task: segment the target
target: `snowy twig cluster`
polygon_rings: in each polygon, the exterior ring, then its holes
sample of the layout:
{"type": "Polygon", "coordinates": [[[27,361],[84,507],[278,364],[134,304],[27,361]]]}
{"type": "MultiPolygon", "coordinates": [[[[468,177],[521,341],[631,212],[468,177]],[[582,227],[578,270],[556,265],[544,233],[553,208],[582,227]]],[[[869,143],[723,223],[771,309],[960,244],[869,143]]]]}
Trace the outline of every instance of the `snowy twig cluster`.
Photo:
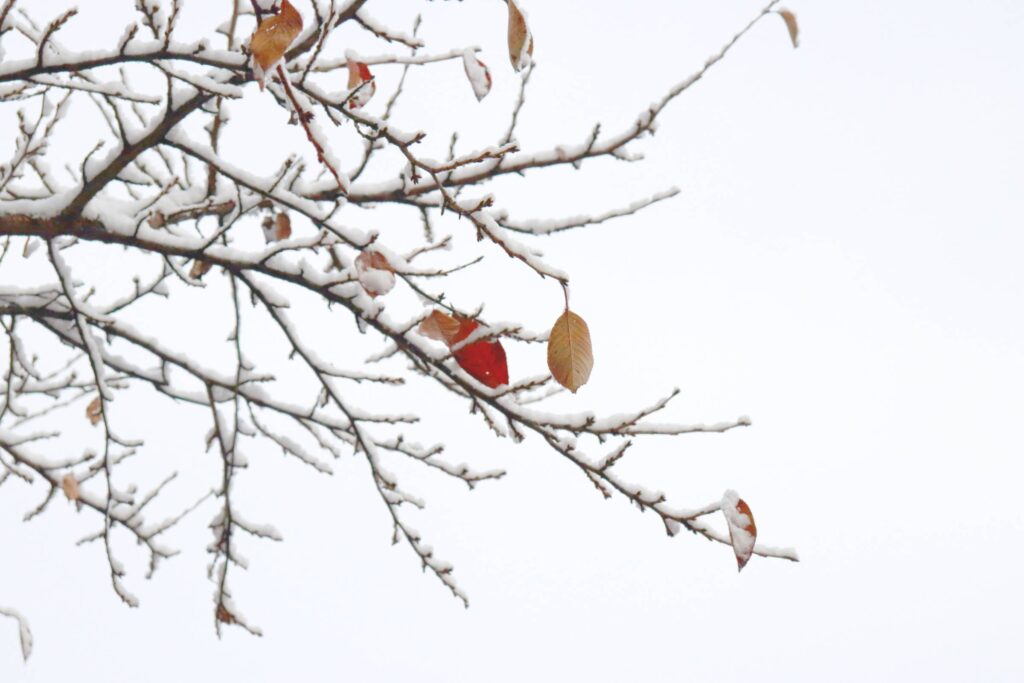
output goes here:
{"type": "MultiPolygon", "coordinates": [[[[45,499],[25,517],[30,520],[61,495],[96,516],[97,531],[82,542],[102,543],[114,592],[129,606],[138,602],[127,586],[117,538],[130,537],[148,551],[150,572],[175,552],[161,540],[186,514],[215,504],[210,547],[215,625],[236,624],[258,634],[231,599],[231,567],[246,565],[238,544],[243,536],[281,540],[273,526],[248,521],[233,497],[237,474],[252,460],[245,454],[271,446],[318,473],[331,474],[333,460],[352,454],[363,459],[398,542],[406,544],[427,570],[468,605],[451,569],[405,520],[404,508],[424,505],[387,467],[392,459],[407,459],[473,487],[505,473],[446,462],[442,446],[421,446],[404,435],[417,414],[368,409],[357,391],[401,392],[415,378],[462,402],[498,437],[542,445],[571,463],[605,497],[621,496],[660,519],[670,536],[683,529],[727,545],[731,538],[706,520],[718,505],[686,510],[670,504],[664,494],[623,479],[614,468],[638,437],[724,431],[749,424],[746,418],[706,426],[652,423],[674,394],[641,410],[609,417],[555,414],[540,408],[558,389],[547,375],[487,387],[452,359],[461,347],[442,349],[418,329],[434,309],[480,325],[464,345],[482,340],[529,344],[547,339],[516,324],[484,320],[480,310],[460,308],[461,293],[446,286],[449,277],[485,258],[463,258],[437,230],[446,220],[496,248],[487,259],[511,259],[567,292],[569,275],[543,259],[528,241],[629,215],[676,194],[671,189],[612,212],[533,221],[514,220],[493,194],[466,195],[496,180],[554,166],[577,167],[592,158],[638,159],[628,145],[652,132],[663,109],[704,75],[775,2],[701,68],[640,114],[630,126],[609,135],[596,126],[578,144],[525,152],[515,141],[533,65],[522,71],[521,90],[505,133],[484,149],[457,154],[455,138],[446,159],[426,159],[416,149],[427,133],[398,129],[390,116],[412,72],[463,59],[481,84],[472,46],[429,52],[417,32],[388,27],[368,13],[367,0],[314,0],[298,3],[304,28],[265,76],[266,90],[311,144],[281,159],[276,173],[258,175],[222,152],[222,139],[245,98],[258,97],[248,37],[282,8],[265,0],[206,2],[206,14],[227,19],[197,43],[177,40],[182,0],[139,0],[118,44],[99,50],[65,46],[61,33],[76,20],[77,9],[40,22],[27,2],[5,0],[0,11],[0,102],[18,111],[14,154],[0,169],[0,317],[6,342],[0,380],[0,483],[18,480],[41,488],[45,499]],[[206,415],[206,442],[222,465],[209,493],[184,501],[173,514],[152,521],[149,505],[174,482],[177,472],[142,490],[119,475],[124,460],[145,458],[152,449],[121,409],[132,397],[190,407],[206,415]],[[180,339],[150,333],[142,321],[155,312],[187,318],[196,301],[228,312],[226,342],[196,350],[180,339]],[[385,205],[405,209],[423,236],[415,249],[393,248],[385,235],[351,226],[353,211],[385,205]],[[365,78],[342,90],[329,87],[338,72],[367,73],[368,67],[401,69],[401,80],[377,116],[358,106],[377,84],[365,78]],[[107,126],[77,159],[49,145],[59,128],[73,126],[81,107],[95,108],[107,126]],[[59,458],[45,446],[79,422],[101,434],[102,447],[59,458]],[[342,28],[359,31],[409,54],[354,55],[338,49],[334,36],[342,28]],[[345,343],[319,344],[324,329],[375,339],[380,349],[369,360],[345,353],[345,343]],[[381,292],[396,284],[418,296],[423,310],[409,315],[391,310],[381,292]],[[87,265],[97,253],[118,253],[120,277],[95,279],[87,265]],[[359,141],[360,157],[340,159],[334,152],[345,138],[359,141]],[[35,276],[28,286],[13,274],[28,264],[35,276]],[[250,227],[263,223],[264,238],[254,243],[250,227]],[[264,360],[268,348],[284,349],[276,360],[264,360]]],[[[756,546],[758,555],[796,559],[792,552],[756,546]]]]}

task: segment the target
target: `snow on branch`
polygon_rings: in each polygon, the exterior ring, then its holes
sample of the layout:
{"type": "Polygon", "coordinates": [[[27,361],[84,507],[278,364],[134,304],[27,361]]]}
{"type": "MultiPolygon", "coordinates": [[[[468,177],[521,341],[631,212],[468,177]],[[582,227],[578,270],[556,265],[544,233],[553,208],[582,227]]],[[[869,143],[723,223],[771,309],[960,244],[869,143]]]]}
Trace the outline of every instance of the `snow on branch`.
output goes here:
{"type": "MultiPolygon", "coordinates": [[[[178,39],[179,0],[139,2],[116,47],[65,45],[76,10],[40,22],[8,0],[0,8],[0,105],[16,115],[12,156],[0,166],[0,403],[0,484],[38,489],[41,501],[25,514],[31,520],[62,499],[97,524],[81,543],[101,542],[114,593],[129,606],[137,606],[121,556],[135,546],[148,556],[150,574],[177,553],[162,538],[190,517],[206,515],[213,624],[263,632],[243,615],[231,587],[236,568],[247,568],[246,545],[285,537],[237,494],[263,452],[278,454],[312,476],[333,476],[344,460],[357,459],[399,542],[428,574],[468,606],[452,569],[411,524],[428,499],[408,486],[404,467],[416,467],[474,490],[503,478],[505,470],[460,461],[461,444],[435,438],[459,431],[422,408],[423,395],[462,406],[497,437],[546,449],[605,497],[624,499],[658,519],[670,536],[684,529],[714,542],[755,555],[796,560],[795,552],[761,545],[736,531],[753,518],[717,503],[694,509],[673,507],[668,493],[628,480],[617,465],[642,443],[697,432],[721,433],[752,424],[746,417],[707,424],[677,423],[660,418],[677,390],[641,409],[609,415],[554,412],[546,404],[566,388],[576,392],[594,364],[587,324],[569,310],[570,273],[543,257],[534,238],[596,225],[640,212],[679,193],[674,187],[615,209],[567,211],[569,217],[511,218],[528,212],[506,206],[498,179],[530,183],[541,168],[580,168],[591,158],[639,159],[629,146],[652,132],[665,107],[692,86],[778,3],[774,0],[702,66],[616,134],[583,128],[574,143],[525,152],[514,138],[534,65],[526,63],[505,131],[461,152],[454,134],[442,159],[421,152],[430,131],[400,129],[390,118],[408,80],[454,60],[476,59],[479,46],[427,49],[417,17],[410,32],[385,25],[370,14],[367,0],[331,0],[294,7],[289,1],[235,3],[231,18],[191,44],[178,39]],[[177,471],[158,472],[151,482],[126,481],[128,458],[161,468],[152,439],[131,416],[131,406],[144,395],[154,414],[184,416],[217,464],[217,476],[197,490],[185,490],[177,471]],[[502,321],[455,275],[500,263],[548,288],[568,328],[548,333],[547,321],[502,321]],[[278,137],[290,121],[307,139],[281,157],[273,173],[255,173],[232,150],[227,136],[256,96],[281,109],[277,128],[247,132],[246,145],[278,137]],[[52,142],[78,125],[78,103],[100,114],[103,128],[88,131],[86,150],[75,157],[52,142]],[[551,375],[517,376],[508,368],[506,346],[534,353],[546,344],[551,375]],[[335,33],[347,25],[380,45],[377,56],[340,55],[335,33]],[[382,230],[370,209],[384,206],[405,217],[413,230],[382,230]],[[379,85],[369,67],[401,75],[385,102],[371,100],[379,85]],[[62,451],[53,444],[79,428],[95,436],[81,452],[62,451]],[[176,505],[171,515],[146,519],[156,498],[176,505]],[[266,67],[265,91],[253,88],[260,60],[266,67]],[[710,518],[720,512],[731,513],[727,533],[710,518]],[[165,320],[182,321],[174,334],[154,330],[165,320]],[[96,255],[119,267],[97,276],[96,255]],[[273,27],[292,21],[284,39],[273,27]],[[209,329],[191,321],[215,318],[209,329]]],[[[17,611],[0,609],[20,625],[24,657],[31,651],[31,632],[17,611]]],[[[486,97],[492,73],[480,63],[473,92],[486,97]]]]}

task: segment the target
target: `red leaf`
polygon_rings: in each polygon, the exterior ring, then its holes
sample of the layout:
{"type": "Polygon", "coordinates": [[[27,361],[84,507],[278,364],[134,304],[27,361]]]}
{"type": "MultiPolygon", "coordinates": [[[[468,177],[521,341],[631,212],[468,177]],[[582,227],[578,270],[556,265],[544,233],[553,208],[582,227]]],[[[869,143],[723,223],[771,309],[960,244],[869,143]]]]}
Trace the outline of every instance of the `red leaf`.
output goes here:
{"type": "MultiPolygon", "coordinates": [[[[459,349],[452,355],[461,368],[473,377],[490,388],[495,388],[509,382],[506,354],[500,342],[480,340],[459,349]]],[[[429,338],[444,342],[451,348],[467,338],[479,327],[479,323],[474,320],[463,318],[454,318],[440,311],[435,311],[419,326],[418,331],[429,338]]]]}
{"type": "Polygon", "coordinates": [[[348,89],[353,92],[347,102],[347,106],[353,110],[361,109],[375,95],[376,84],[368,67],[365,63],[353,60],[349,60],[347,64],[349,73],[348,84],[348,89]]]}
{"type": "MultiPolygon", "coordinates": [[[[506,354],[500,342],[481,340],[470,344],[454,352],[453,356],[460,367],[473,377],[490,388],[495,388],[509,382],[506,354]]],[[[478,328],[479,324],[473,320],[461,319],[460,324],[460,329],[451,342],[454,345],[470,336],[472,332],[478,328]]]]}

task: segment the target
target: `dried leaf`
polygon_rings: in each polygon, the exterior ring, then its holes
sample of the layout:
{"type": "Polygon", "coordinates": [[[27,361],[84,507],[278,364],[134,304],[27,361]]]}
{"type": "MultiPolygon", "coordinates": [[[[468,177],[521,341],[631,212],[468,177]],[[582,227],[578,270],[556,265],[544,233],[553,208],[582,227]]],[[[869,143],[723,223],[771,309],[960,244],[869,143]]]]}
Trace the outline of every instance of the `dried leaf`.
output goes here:
{"type": "Polygon", "coordinates": [[[594,364],[590,333],[586,323],[579,315],[567,310],[555,323],[550,334],[548,344],[548,366],[556,381],[574,393],[588,381],[594,364]]]}
{"type": "Polygon", "coordinates": [[[102,419],[103,406],[101,397],[98,396],[90,402],[86,409],[86,415],[92,425],[95,426],[99,424],[102,419]]]}
{"type": "Polygon", "coordinates": [[[288,0],[283,0],[280,11],[277,15],[271,16],[262,21],[252,36],[250,43],[250,49],[255,61],[254,70],[262,90],[264,86],[265,73],[279,60],[283,57],[288,48],[301,31],[303,25],[301,16],[288,0]]]}
{"type": "Polygon", "coordinates": [[[62,478],[61,485],[63,491],[66,497],[69,501],[77,501],[81,498],[79,483],[78,481],[72,473],[68,473],[62,478]]]}
{"type": "Polygon", "coordinates": [[[360,283],[369,296],[374,298],[390,292],[396,282],[393,268],[384,255],[376,251],[369,250],[361,253],[355,260],[356,271],[360,283]]]}
{"type": "MultiPolygon", "coordinates": [[[[453,357],[463,370],[482,383],[491,388],[495,388],[504,384],[508,384],[508,376],[507,359],[503,346],[497,341],[490,341],[480,340],[461,348],[453,353],[453,357]]],[[[452,346],[469,337],[471,333],[479,327],[479,323],[472,320],[463,319],[459,321],[460,328],[450,344],[452,346]]]]}
{"type": "Polygon", "coordinates": [[[422,335],[431,339],[443,342],[450,346],[460,329],[460,325],[458,321],[452,317],[440,311],[435,310],[418,326],[418,332],[422,335]]]}
{"type": "Polygon", "coordinates": [[[267,216],[262,225],[264,233],[265,239],[267,243],[288,239],[292,235],[291,221],[288,213],[277,213],[273,218],[267,216]]]}
{"type": "Polygon", "coordinates": [[[237,617],[226,609],[228,608],[221,604],[217,606],[217,621],[223,624],[233,624],[238,622],[237,617]]]}
{"type": "Polygon", "coordinates": [[[485,63],[476,58],[475,54],[472,49],[467,49],[463,54],[464,68],[468,79],[473,89],[476,98],[480,101],[490,92],[492,85],[492,77],[485,63]]]}
{"type": "Polygon", "coordinates": [[[148,218],[147,222],[153,229],[160,229],[166,226],[166,217],[162,212],[156,211],[148,218]]]}
{"type": "Polygon", "coordinates": [[[794,13],[787,9],[781,9],[776,12],[781,16],[785,23],[794,48],[799,47],[799,29],[796,17],[794,13]]]}
{"type": "Polygon", "coordinates": [[[755,545],[757,532],[752,513],[746,502],[739,498],[737,492],[729,490],[723,496],[721,503],[721,508],[724,514],[729,528],[730,538],[738,564],[738,570],[742,570],[752,555],[755,545]]]}
{"type": "Polygon", "coordinates": [[[349,73],[348,86],[349,91],[355,91],[358,87],[358,91],[351,94],[347,102],[348,109],[359,110],[368,103],[375,93],[376,89],[376,84],[368,67],[365,63],[353,60],[349,60],[347,64],[349,73]]]}
{"type": "Polygon", "coordinates": [[[533,53],[533,38],[525,18],[518,5],[516,0],[508,0],[508,43],[510,59],[514,70],[518,72],[529,64],[533,53]]]}
{"type": "Polygon", "coordinates": [[[204,275],[212,268],[212,263],[199,259],[195,259],[189,274],[190,278],[194,280],[201,280],[204,275]]]}

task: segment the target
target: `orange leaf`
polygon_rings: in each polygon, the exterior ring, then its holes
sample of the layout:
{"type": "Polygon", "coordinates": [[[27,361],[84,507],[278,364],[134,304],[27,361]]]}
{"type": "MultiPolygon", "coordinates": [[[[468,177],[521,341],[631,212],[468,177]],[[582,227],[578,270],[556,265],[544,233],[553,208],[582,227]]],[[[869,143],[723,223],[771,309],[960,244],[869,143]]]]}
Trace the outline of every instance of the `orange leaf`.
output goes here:
{"type": "Polygon", "coordinates": [[[519,8],[516,0],[508,0],[508,44],[511,63],[515,71],[519,71],[529,64],[533,51],[533,38],[524,16],[519,8]]]}
{"type": "Polygon", "coordinates": [[[781,16],[785,23],[791,39],[794,48],[799,47],[799,29],[796,17],[794,13],[787,9],[781,9],[776,12],[781,16]]]}
{"type": "Polygon", "coordinates": [[[556,381],[574,393],[587,382],[593,368],[594,362],[590,334],[587,324],[581,317],[567,310],[555,322],[550,334],[548,344],[548,366],[556,381]]]}
{"type": "Polygon", "coordinates": [[[93,426],[98,425],[102,418],[103,407],[101,397],[98,396],[89,403],[86,409],[86,415],[90,422],[93,426]]]}
{"type": "Polygon", "coordinates": [[[351,92],[358,89],[347,101],[347,106],[352,110],[360,109],[368,103],[375,93],[376,84],[368,67],[365,63],[353,60],[349,60],[347,64],[349,73],[348,88],[351,92]]]}
{"type": "Polygon", "coordinates": [[[757,532],[752,513],[746,502],[739,498],[737,492],[729,490],[724,493],[721,503],[721,508],[724,514],[729,528],[730,538],[738,564],[738,570],[742,570],[752,555],[756,540],[757,532]]]}
{"type": "Polygon", "coordinates": [[[62,489],[69,501],[78,501],[80,498],[80,492],[79,483],[73,474],[69,473],[63,477],[61,484],[62,489]]]}
{"type": "Polygon", "coordinates": [[[384,255],[376,251],[364,251],[356,258],[355,263],[357,274],[359,281],[368,295],[374,298],[387,293],[394,287],[396,280],[393,268],[384,255]]]}
{"type": "Polygon", "coordinates": [[[254,69],[262,90],[265,72],[284,56],[285,52],[301,31],[303,25],[301,16],[288,0],[283,0],[280,11],[277,15],[271,16],[261,22],[251,38],[250,49],[258,69],[254,69]]]}

